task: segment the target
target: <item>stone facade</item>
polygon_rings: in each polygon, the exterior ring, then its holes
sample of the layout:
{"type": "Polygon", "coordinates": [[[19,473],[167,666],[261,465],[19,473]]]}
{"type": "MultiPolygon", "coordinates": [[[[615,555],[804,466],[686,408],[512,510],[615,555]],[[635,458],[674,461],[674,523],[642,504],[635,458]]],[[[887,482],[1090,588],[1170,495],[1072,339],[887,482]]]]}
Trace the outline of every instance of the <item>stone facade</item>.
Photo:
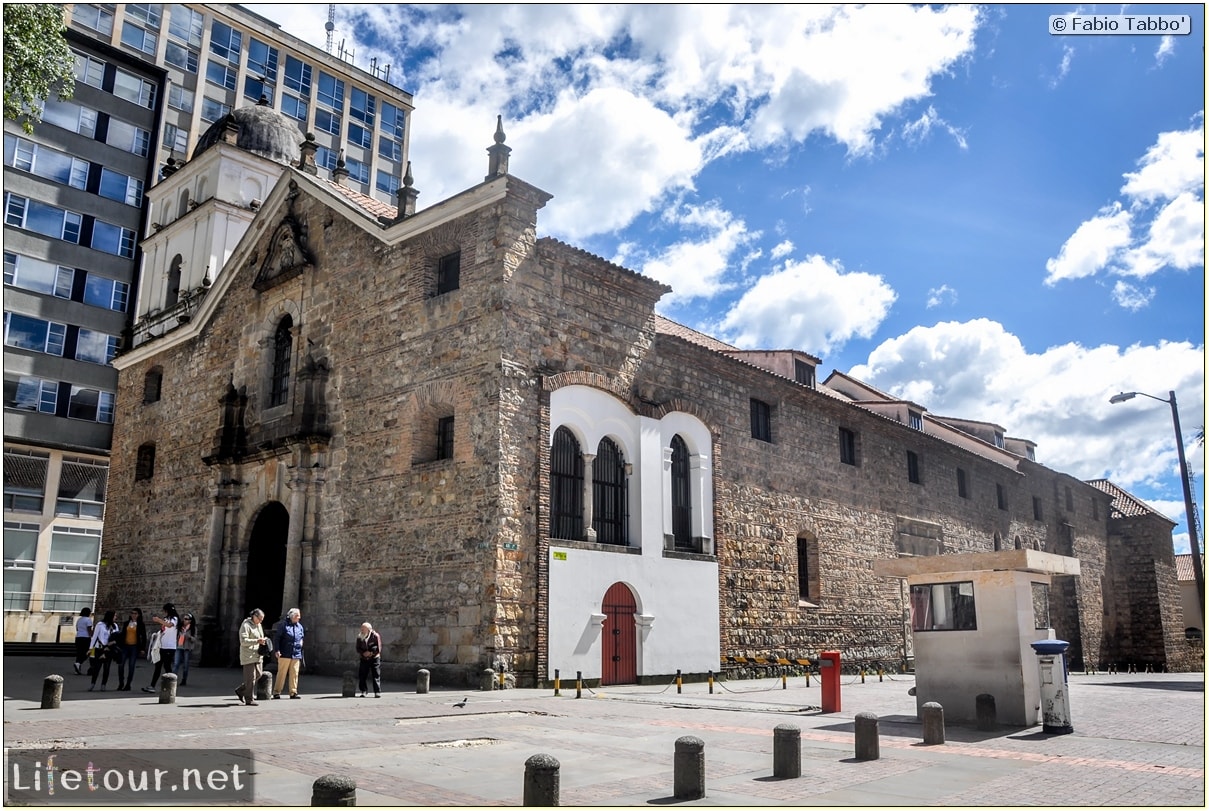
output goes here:
{"type": "MultiPolygon", "coordinates": [[[[1029,547],[1079,557],[1083,575],[1057,582],[1050,603],[1057,635],[1071,642],[1074,667],[1103,644],[1104,595],[1113,576],[1109,494],[936,420],[908,425],[894,408],[863,404],[831,387],[786,377],[786,353],[743,353],[654,315],[665,286],[555,240],[537,238],[537,214],[549,195],[505,173],[415,215],[379,218],[357,206],[356,195],[302,171],[286,169],[189,322],[122,355],[99,606],[156,605],[168,600],[203,617],[203,662],[227,664],[240,620],[254,606],[275,617],[298,605],[308,630],[308,665],[335,673],[350,666],[357,627],[367,619],[382,633],[387,678],[408,678],[426,667],[436,682],[476,685],[484,667],[506,672],[511,683],[531,686],[567,664],[602,679],[611,618],[600,602],[609,583],[625,583],[635,598],[637,680],[706,671],[735,656],[810,656],[837,648],[848,662],[895,666],[912,655],[903,583],[873,574],[874,559],[1029,547]],[[551,450],[554,429],[564,426],[622,443],[629,478],[629,537],[625,548],[552,535],[551,450]],[[667,446],[673,433],[691,440],[695,549],[670,549],[667,446]],[[753,399],[766,406],[768,436],[753,437],[753,399]],[[439,289],[444,259],[457,255],[458,283],[439,289]],[[284,402],[271,401],[283,362],[289,377],[284,402]],[[842,432],[853,436],[854,465],[841,461],[842,432]],[[147,402],[147,377],[162,379],[158,399],[147,402]],[[575,609],[550,595],[575,595],[575,609]]],[[[1164,628],[1179,618],[1159,613],[1164,628]]]]}

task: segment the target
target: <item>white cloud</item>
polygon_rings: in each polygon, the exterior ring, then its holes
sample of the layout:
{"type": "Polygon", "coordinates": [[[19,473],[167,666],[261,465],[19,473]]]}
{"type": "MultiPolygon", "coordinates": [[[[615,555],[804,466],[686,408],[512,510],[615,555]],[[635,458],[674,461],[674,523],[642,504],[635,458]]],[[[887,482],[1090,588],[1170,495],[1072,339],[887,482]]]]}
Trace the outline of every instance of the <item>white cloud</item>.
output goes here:
{"type": "Polygon", "coordinates": [[[870,337],[887,315],[897,295],[881,276],[862,272],[845,272],[839,262],[830,262],[821,256],[813,255],[800,262],[791,262],[757,280],[727,312],[718,327],[731,342],[742,348],[765,347],[793,347],[821,355],[841,346],[852,337],[870,337]]]}
{"type": "MultiPolygon", "coordinates": [[[[664,219],[702,235],[696,239],[687,239],[670,245],[657,257],[645,260],[642,265],[642,273],[671,286],[673,291],[660,300],[660,310],[697,298],[709,298],[734,287],[737,282],[727,278],[734,256],[743,248],[759,237],[759,233],[749,232],[744,222],[735,218],[715,204],[704,206],[683,206],[668,210],[664,219]]],[[[634,264],[633,248],[614,261],[624,260],[634,264]]]]}
{"type": "Polygon", "coordinates": [[[1125,173],[1126,182],[1121,188],[1121,193],[1136,203],[1144,204],[1173,199],[1183,193],[1203,190],[1205,177],[1204,156],[1205,134],[1203,120],[1199,127],[1186,130],[1162,132],[1138,163],[1140,167],[1138,171],[1125,173]]]}
{"type": "MultiPolygon", "coordinates": [[[[1084,479],[1107,477],[1128,490],[1134,486],[1161,487],[1176,484],[1172,499],[1180,499],[1177,457],[1168,406],[1141,398],[1112,406],[1107,399],[1119,391],[1143,391],[1165,399],[1168,390],[1176,390],[1188,443],[1196,420],[1204,411],[1204,347],[1182,342],[1164,342],[1154,345],[1084,347],[1071,343],[1031,353],[998,322],[982,319],[917,327],[876,347],[850,374],[886,391],[920,403],[935,414],[991,421],[1004,426],[1009,435],[1037,442],[1037,461],[1084,479]]],[[[1188,447],[1190,469],[1203,461],[1203,449],[1188,447]]]]}
{"type": "Polygon", "coordinates": [[[794,249],[794,245],[790,240],[785,240],[775,246],[771,251],[770,257],[774,262],[790,254],[794,249]]]}
{"type": "Polygon", "coordinates": [[[1100,211],[1095,217],[1082,223],[1062,247],[1058,257],[1047,260],[1046,265],[1047,275],[1044,283],[1051,286],[1062,280],[1082,278],[1093,275],[1105,268],[1118,252],[1129,244],[1130,234],[1131,214],[1117,202],[1100,211]]]}
{"type": "Polygon", "coordinates": [[[1133,284],[1123,281],[1118,281],[1113,285],[1112,296],[1114,301],[1123,308],[1136,312],[1149,304],[1156,292],[1155,288],[1151,287],[1143,289],[1133,284]]]}
{"type": "Polygon", "coordinates": [[[946,131],[955,141],[960,148],[964,150],[968,148],[968,143],[964,132],[950,124],[938,115],[934,107],[929,105],[928,109],[916,120],[903,125],[902,131],[905,139],[910,143],[917,144],[927,139],[934,128],[940,128],[946,131]]]}
{"type": "Polygon", "coordinates": [[[1064,45],[1062,58],[1058,66],[1056,75],[1050,80],[1049,85],[1051,89],[1056,88],[1065,78],[1069,73],[1075,52],[1073,47],[1069,45],[1064,45]]]}
{"type": "Polygon", "coordinates": [[[929,309],[946,304],[954,304],[957,300],[957,291],[946,284],[942,284],[939,288],[934,288],[929,290],[926,304],[926,308],[929,309]]]}
{"type": "Polygon", "coordinates": [[[1174,53],[1175,43],[1175,38],[1169,35],[1165,35],[1160,38],[1159,46],[1156,50],[1155,57],[1156,64],[1160,66],[1174,53]]]}
{"type": "Polygon", "coordinates": [[[1204,203],[1189,192],[1184,192],[1160,209],[1151,222],[1144,241],[1122,255],[1119,272],[1123,275],[1145,278],[1167,267],[1185,270],[1204,265],[1204,203]]]}

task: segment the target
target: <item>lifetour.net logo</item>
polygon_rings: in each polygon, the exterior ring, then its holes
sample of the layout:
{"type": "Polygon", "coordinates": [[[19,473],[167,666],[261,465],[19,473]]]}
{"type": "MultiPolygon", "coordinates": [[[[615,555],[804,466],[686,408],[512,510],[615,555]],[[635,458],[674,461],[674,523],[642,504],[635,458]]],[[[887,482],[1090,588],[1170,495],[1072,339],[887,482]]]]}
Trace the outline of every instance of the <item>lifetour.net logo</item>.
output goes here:
{"type": "Polygon", "coordinates": [[[254,800],[253,783],[254,765],[251,750],[119,750],[97,749],[39,750],[10,749],[5,751],[5,799],[7,805],[127,805],[132,806],[249,804],[254,800]]]}

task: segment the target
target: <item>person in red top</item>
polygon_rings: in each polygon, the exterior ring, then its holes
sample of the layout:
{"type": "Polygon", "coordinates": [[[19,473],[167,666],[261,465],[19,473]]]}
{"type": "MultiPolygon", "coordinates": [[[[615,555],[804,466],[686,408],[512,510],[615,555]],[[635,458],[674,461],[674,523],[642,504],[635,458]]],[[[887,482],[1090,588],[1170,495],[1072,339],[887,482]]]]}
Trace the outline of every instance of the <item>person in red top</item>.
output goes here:
{"type": "Polygon", "coordinates": [[[356,641],[356,648],[359,658],[359,697],[367,697],[367,683],[372,675],[372,686],[375,698],[381,698],[381,638],[369,622],[364,622],[356,641]]]}

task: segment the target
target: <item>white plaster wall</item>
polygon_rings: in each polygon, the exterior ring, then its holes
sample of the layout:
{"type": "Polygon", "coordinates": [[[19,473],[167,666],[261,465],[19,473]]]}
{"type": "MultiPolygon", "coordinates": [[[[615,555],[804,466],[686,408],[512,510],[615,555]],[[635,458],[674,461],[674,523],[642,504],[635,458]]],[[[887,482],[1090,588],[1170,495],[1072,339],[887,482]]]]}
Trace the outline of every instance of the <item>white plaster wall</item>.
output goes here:
{"type": "Polygon", "coordinates": [[[607,589],[616,582],[625,582],[635,594],[639,617],[637,635],[638,676],[717,670],[720,653],[717,562],[713,560],[663,557],[665,522],[671,532],[665,457],[673,436],[679,434],[689,447],[692,469],[702,474],[694,478],[694,534],[713,539],[712,441],[707,428],[693,416],[676,412],[657,420],[636,415],[625,404],[605,392],[585,386],[568,386],[551,393],[550,435],[564,425],[576,435],[584,452],[593,454],[601,438],[608,436],[619,445],[632,469],[629,483],[630,505],[630,543],[641,553],[557,545],[553,540],[549,554],[549,679],[557,668],[563,678],[573,678],[577,670],[586,678],[599,678],[602,672],[602,602],[607,589]]]}
{"type": "Polygon", "coordinates": [[[984,692],[995,696],[998,723],[1017,726],[1031,726],[1039,723],[1040,678],[1036,655],[1030,646],[1032,642],[1053,637],[1053,629],[1035,629],[1034,624],[1031,582],[1049,583],[1049,576],[1017,571],[979,571],[914,576],[908,579],[913,584],[970,581],[974,583],[975,608],[978,628],[974,631],[914,631],[913,638],[915,652],[917,711],[927,702],[937,702],[943,707],[946,720],[969,722],[976,720],[976,696],[984,692]]]}

